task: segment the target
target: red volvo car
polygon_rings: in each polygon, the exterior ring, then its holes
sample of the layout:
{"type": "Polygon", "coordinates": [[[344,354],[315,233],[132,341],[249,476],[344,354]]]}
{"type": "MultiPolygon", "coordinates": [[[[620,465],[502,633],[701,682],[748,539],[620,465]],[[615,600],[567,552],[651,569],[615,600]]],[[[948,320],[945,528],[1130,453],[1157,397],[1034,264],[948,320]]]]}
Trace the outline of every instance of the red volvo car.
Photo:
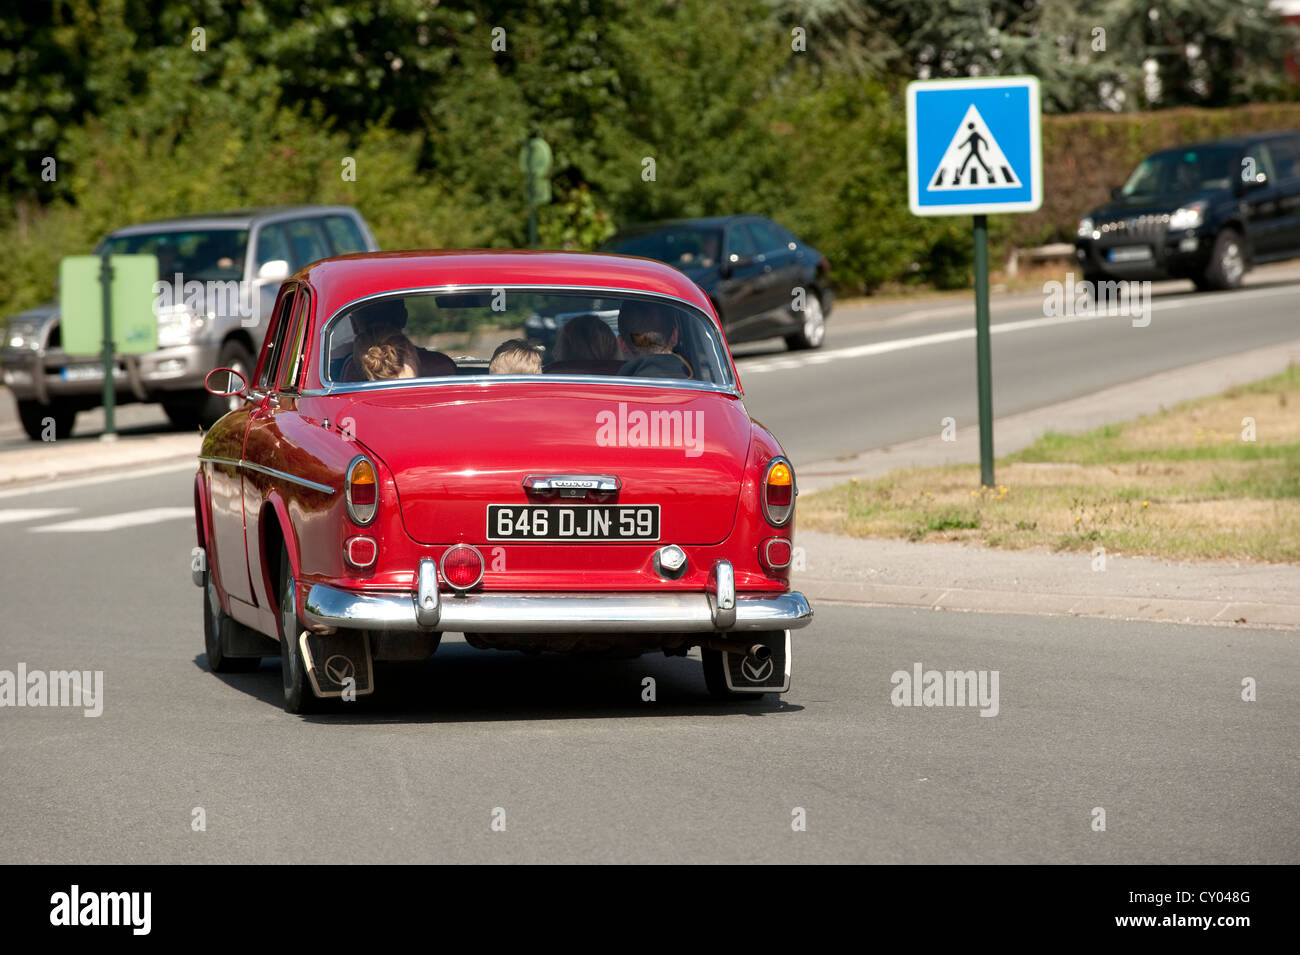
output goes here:
{"type": "Polygon", "coordinates": [[[374,691],[374,660],[422,660],[435,651],[444,632],[461,632],[472,647],[633,655],[653,651],[682,655],[699,645],[707,690],[721,698],[784,692],[790,685],[790,632],[811,622],[809,602],[789,587],[796,477],[775,436],[749,417],[734,364],[707,296],[683,274],[661,263],[623,256],[550,252],[406,252],[357,254],[323,260],[301,270],[282,286],[251,382],[224,368],[208,377],[212,393],[244,400],[205,435],[195,482],[194,582],[204,589],[206,651],[213,671],[253,669],[264,655],[281,655],[285,709],[298,713],[334,696],[348,700],[374,691]],[[508,340],[491,355],[450,355],[425,347],[432,331],[485,323],[521,328],[533,314],[572,315],[552,348],[508,340]]]}

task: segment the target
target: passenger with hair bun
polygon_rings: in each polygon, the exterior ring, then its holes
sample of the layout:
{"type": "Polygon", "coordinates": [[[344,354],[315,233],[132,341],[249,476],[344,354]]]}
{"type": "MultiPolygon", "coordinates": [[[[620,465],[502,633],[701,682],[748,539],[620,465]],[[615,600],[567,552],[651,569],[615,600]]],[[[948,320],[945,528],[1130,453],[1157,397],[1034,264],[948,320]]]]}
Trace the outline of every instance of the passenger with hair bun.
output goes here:
{"type": "Polygon", "coordinates": [[[361,368],[367,380],[384,380],[417,377],[420,365],[419,351],[400,329],[386,325],[377,325],[365,329],[357,336],[354,346],[354,359],[361,368]]]}

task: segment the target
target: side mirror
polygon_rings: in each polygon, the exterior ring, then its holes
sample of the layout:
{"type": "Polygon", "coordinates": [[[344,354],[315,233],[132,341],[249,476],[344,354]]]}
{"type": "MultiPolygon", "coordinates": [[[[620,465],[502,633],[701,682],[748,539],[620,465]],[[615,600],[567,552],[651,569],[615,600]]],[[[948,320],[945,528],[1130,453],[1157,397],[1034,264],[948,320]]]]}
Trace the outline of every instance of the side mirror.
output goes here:
{"type": "Polygon", "coordinates": [[[1122,186],[1112,186],[1109,192],[1111,199],[1117,201],[1123,198],[1122,186]]]}
{"type": "Polygon", "coordinates": [[[287,260],[276,259],[265,262],[261,265],[257,274],[257,281],[265,283],[282,282],[290,276],[290,268],[287,260]]]}
{"type": "Polygon", "coordinates": [[[246,395],[248,388],[248,382],[240,371],[229,367],[219,367],[209,372],[205,378],[204,385],[206,391],[217,397],[227,398],[246,395]],[[225,379],[221,378],[222,374],[229,376],[225,379]]]}
{"type": "Polygon", "coordinates": [[[1262,171],[1256,171],[1253,178],[1248,178],[1243,174],[1242,178],[1238,186],[1238,193],[1243,193],[1266,186],[1269,181],[1267,175],[1262,171]]]}

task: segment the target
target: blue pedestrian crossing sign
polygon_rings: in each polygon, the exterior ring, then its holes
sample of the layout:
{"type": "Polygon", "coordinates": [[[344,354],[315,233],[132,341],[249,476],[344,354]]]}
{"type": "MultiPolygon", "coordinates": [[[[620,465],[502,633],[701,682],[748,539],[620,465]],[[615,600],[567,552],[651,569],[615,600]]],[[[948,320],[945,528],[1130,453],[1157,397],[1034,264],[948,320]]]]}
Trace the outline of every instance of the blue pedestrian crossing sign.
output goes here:
{"type": "Polygon", "coordinates": [[[914,81],[907,87],[909,206],[915,215],[943,215],[1030,212],[1038,209],[1042,201],[1039,83],[1035,76],[914,81]]]}

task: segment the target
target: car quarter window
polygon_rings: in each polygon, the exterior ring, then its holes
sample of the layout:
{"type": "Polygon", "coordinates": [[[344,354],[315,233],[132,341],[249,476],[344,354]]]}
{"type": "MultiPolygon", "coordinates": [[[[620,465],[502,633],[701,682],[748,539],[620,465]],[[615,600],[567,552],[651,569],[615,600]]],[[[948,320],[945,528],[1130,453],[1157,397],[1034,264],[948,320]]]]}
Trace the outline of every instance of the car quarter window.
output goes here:
{"type": "Polygon", "coordinates": [[[351,216],[337,214],[323,217],[322,222],[332,248],[332,254],[339,255],[363,251],[367,250],[366,243],[356,222],[351,216]]]}
{"type": "Polygon", "coordinates": [[[256,265],[258,269],[269,261],[282,260],[288,261],[293,272],[292,257],[283,225],[278,223],[272,223],[263,226],[258,233],[256,253],[256,265]]]}
{"type": "Polygon", "coordinates": [[[302,369],[306,353],[304,345],[309,324],[310,301],[311,297],[306,288],[300,288],[292,311],[292,321],[288,323],[288,329],[284,342],[279,379],[279,390],[293,392],[299,388],[302,369]]]}
{"type": "Polygon", "coordinates": [[[273,390],[284,344],[298,291],[297,286],[290,286],[283,290],[269,330],[257,382],[257,390],[265,392],[273,390]]]}
{"type": "Polygon", "coordinates": [[[1277,173],[1273,162],[1272,153],[1268,146],[1263,143],[1254,143],[1246,150],[1242,160],[1243,167],[1241,172],[1243,180],[1251,177],[1248,164],[1252,164],[1258,172],[1263,172],[1270,183],[1277,180],[1277,173]]]}
{"type": "Polygon", "coordinates": [[[747,228],[743,225],[733,227],[728,233],[728,257],[736,256],[742,259],[751,259],[755,257],[758,251],[753,238],[747,228]]]}
{"type": "Polygon", "coordinates": [[[294,271],[331,255],[324,231],[321,227],[319,221],[314,219],[301,219],[285,223],[285,231],[291,251],[291,266],[294,271]]]}
{"type": "Polygon", "coordinates": [[[1300,135],[1296,135],[1279,139],[1270,144],[1279,180],[1287,180],[1300,179],[1300,135]]]}
{"type": "Polygon", "coordinates": [[[761,254],[766,255],[786,250],[786,243],[769,224],[760,220],[749,222],[747,226],[754,238],[755,244],[761,254]]]}

